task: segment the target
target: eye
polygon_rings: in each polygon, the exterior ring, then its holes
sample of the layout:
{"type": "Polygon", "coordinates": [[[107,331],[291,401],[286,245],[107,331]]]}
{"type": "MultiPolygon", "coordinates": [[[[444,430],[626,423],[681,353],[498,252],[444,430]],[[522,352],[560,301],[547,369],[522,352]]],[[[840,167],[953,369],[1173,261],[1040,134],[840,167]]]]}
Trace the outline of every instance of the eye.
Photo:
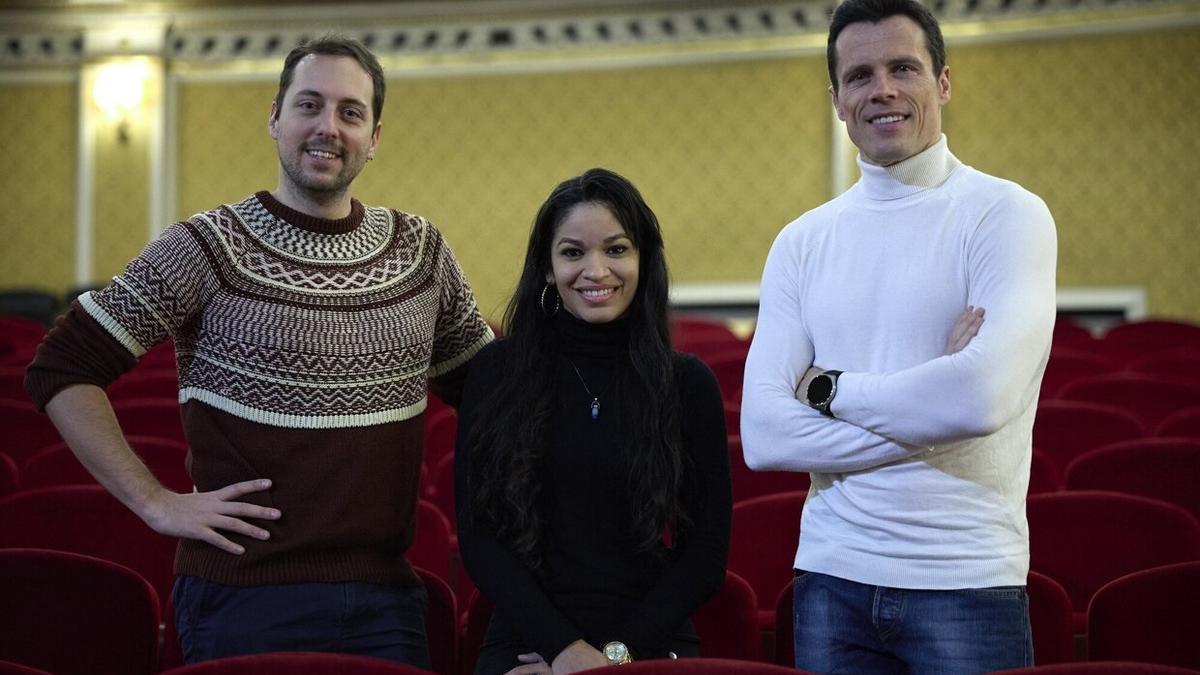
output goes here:
{"type": "Polygon", "coordinates": [[[297,103],[297,107],[305,111],[312,111],[317,109],[317,105],[314,101],[310,100],[302,100],[297,103]]]}
{"type": "Polygon", "coordinates": [[[356,108],[347,108],[343,110],[343,115],[351,119],[358,120],[364,119],[364,115],[362,111],[356,108]]]}
{"type": "Polygon", "coordinates": [[[582,251],[578,248],[574,247],[565,247],[559,250],[559,254],[564,257],[570,259],[576,259],[582,255],[582,251]]]}
{"type": "Polygon", "coordinates": [[[618,256],[625,254],[629,249],[630,247],[624,244],[615,244],[610,246],[607,251],[609,255],[618,256]]]}

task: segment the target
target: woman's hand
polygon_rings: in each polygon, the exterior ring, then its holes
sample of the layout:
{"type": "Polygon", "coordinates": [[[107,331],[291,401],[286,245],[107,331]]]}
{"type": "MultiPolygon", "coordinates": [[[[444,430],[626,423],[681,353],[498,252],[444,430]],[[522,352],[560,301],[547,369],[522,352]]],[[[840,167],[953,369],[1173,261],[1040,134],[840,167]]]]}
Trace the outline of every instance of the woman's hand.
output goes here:
{"type": "Polygon", "coordinates": [[[553,672],[550,665],[546,663],[539,653],[518,654],[518,660],[523,664],[508,671],[505,675],[552,675],[553,672]]]}
{"type": "Polygon", "coordinates": [[[610,665],[608,659],[598,650],[583,640],[577,640],[569,645],[552,661],[552,675],[564,675],[594,668],[604,667],[610,665]]]}

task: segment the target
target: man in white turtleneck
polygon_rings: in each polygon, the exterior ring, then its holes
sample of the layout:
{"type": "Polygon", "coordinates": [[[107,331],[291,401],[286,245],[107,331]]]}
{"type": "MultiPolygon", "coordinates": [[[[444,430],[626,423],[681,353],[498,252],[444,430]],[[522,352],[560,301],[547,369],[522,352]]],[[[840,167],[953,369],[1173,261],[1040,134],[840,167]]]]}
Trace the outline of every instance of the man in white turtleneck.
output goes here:
{"type": "Polygon", "coordinates": [[[972,673],[1030,665],[1032,654],[1025,587],[1029,557],[1025,505],[1034,414],[1054,321],[1056,237],[1052,218],[1043,201],[1016,184],[981,173],[951,155],[941,128],[941,107],[950,100],[950,74],[940,29],[930,12],[912,0],[845,0],[833,14],[827,49],[833,102],[858,150],[862,179],[848,191],[787,225],[772,246],[763,275],[758,323],[746,367],[741,429],[746,461],[752,469],[804,471],[813,474],[795,561],[795,650],[798,668],[820,672],[907,672],[972,673]]]}

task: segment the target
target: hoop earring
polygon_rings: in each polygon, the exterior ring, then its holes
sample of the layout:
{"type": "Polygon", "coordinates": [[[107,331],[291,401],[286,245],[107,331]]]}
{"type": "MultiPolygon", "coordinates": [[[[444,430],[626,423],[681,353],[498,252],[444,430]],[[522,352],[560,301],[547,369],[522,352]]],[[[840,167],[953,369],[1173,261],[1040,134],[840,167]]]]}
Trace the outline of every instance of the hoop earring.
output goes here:
{"type": "Polygon", "coordinates": [[[561,297],[556,291],[554,295],[555,301],[553,311],[546,308],[546,299],[547,293],[552,287],[552,282],[547,282],[547,283],[540,295],[540,306],[544,314],[548,316],[554,316],[559,310],[561,306],[561,297]]]}

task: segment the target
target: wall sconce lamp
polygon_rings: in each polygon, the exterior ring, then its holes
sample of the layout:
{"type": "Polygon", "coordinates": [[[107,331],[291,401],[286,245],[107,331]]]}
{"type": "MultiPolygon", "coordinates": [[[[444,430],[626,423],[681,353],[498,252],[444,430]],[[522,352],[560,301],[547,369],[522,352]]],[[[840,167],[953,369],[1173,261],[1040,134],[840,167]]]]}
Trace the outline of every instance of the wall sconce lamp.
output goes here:
{"type": "Polygon", "coordinates": [[[128,143],[130,136],[130,118],[139,108],[143,100],[146,81],[149,75],[148,66],[140,61],[110,63],[101,67],[97,73],[92,90],[92,98],[97,106],[109,119],[117,122],[117,139],[122,144],[128,143]]]}

